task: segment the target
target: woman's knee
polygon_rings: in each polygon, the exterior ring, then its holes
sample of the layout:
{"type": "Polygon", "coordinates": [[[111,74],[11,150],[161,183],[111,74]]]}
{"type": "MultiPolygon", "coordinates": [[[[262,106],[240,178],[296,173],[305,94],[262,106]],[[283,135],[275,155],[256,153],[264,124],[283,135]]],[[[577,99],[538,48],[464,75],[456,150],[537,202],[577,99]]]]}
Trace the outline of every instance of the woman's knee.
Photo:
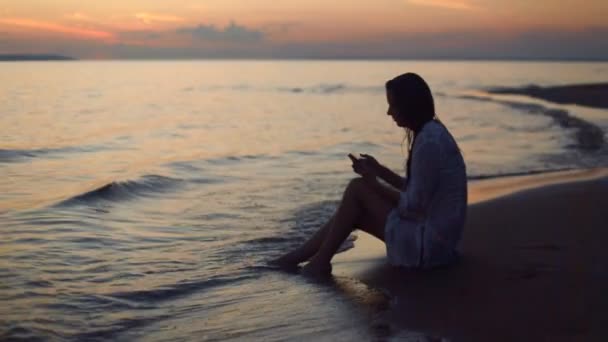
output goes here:
{"type": "Polygon", "coordinates": [[[364,179],[361,177],[357,177],[350,180],[345,190],[345,196],[356,196],[366,185],[364,179]]]}

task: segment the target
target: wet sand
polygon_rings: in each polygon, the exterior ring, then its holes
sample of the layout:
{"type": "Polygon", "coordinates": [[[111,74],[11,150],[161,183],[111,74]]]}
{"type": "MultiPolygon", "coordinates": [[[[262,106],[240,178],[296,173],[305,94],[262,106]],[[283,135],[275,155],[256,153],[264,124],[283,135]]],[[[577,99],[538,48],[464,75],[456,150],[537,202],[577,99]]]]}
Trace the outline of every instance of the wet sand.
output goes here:
{"type": "Polygon", "coordinates": [[[470,203],[463,247],[463,258],[461,264],[449,269],[422,272],[408,271],[388,266],[385,261],[385,251],[383,243],[364,233],[360,233],[354,249],[338,255],[334,259],[334,276],[355,278],[372,287],[389,293],[390,301],[389,309],[384,313],[383,322],[392,333],[412,331],[447,338],[451,341],[536,341],[540,340],[563,341],[597,341],[608,335],[608,222],[608,208],[605,204],[608,193],[608,169],[598,169],[479,181],[470,184],[470,203]]]}
{"type": "Polygon", "coordinates": [[[608,83],[599,83],[597,84],[591,84],[569,85],[549,87],[530,86],[519,88],[496,88],[489,91],[490,93],[501,94],[512,94],[523,95],[542,99],[548,101],[563,104],[576,104],[591,107],[608,109],[608,83]]]}

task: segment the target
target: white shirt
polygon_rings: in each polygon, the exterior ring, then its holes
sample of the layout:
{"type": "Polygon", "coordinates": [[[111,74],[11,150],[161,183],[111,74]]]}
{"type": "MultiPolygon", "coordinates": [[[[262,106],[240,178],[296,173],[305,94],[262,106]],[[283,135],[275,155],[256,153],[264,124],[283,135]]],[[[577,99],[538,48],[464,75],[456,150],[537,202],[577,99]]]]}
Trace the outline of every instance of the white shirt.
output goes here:
{"type": "Polygon", "coordinates": [[[428,268],[452,263],[459,256],[459,247],[466,217],[467,201],[467,187],[466,170],[463,158],[454,139],[447,129],[439,122],[433,120],[426,123],[415,138],[412,150],[411,173],[401,192],[398,206],[389,213],[385,228],[385,240],[387,248],[387,256],[390,263],[399,266],[428,268]]]}

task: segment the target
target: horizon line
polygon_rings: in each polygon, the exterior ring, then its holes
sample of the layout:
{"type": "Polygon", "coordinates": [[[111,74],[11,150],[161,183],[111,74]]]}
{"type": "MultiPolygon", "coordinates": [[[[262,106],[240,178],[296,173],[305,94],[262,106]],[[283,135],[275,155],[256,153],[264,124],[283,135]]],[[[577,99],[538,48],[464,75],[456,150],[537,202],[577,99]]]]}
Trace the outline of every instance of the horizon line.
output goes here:
{"type": "Polygon", "coordinates": [[[97,58],[81,58],[57,54],[49,54],[12,53],[8,54],[0,54],[0,62],[41,61],[73,62],[78,61],[175,61],[218,60],[231,60],[242,61],[246,60],[255,61],[289,61],[322,60],[331,61],[525,61],[566,62],[608,62],[608,57],[534,57],[450,57],[446,56],[420,57],[375,57],[364,56],[316,57],[312,56],[308,57],[304,56],[300,57],[237,57],[233,56],[227,57],[216,56],[198,57],[137,57],[133,58],[125,57],[97,58]],[[12,57],[21,59],[7,59],[12,57]]]}

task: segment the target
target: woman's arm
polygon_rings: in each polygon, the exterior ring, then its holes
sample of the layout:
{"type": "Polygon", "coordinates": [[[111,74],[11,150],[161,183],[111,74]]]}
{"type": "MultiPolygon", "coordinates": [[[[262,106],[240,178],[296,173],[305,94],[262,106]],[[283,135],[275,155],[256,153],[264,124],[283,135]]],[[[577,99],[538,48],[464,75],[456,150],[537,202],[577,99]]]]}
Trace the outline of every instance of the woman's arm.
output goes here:
{"type": "Polygon", "coordinates": [[[388,168],[380,164],[373,156],[365,154],[361,154],[362,158],[361,160],[364,164],[368,170],[370,170],[377,176],[383,180],[390,185],[398,190],[404,190],[405,179],[394,172],[388,168]]]}
{"type": "Polygon", "coordinates": [[[388,168],[380,164],[377,170],[377,176],[395,188],[399,190],[404,190],[405,179],[394,172],[388,168]]]}
{"type": "Polygon", "coordinates": [[[368,182],[371,186],[373,190],[381,196],[390,201],[395,206],[397,206],[400,199],[400,191],[393,188],[389,186],[386,186],[378,182],[376,178],[371,179],[373,180],[368,180],[368,182]]]}

